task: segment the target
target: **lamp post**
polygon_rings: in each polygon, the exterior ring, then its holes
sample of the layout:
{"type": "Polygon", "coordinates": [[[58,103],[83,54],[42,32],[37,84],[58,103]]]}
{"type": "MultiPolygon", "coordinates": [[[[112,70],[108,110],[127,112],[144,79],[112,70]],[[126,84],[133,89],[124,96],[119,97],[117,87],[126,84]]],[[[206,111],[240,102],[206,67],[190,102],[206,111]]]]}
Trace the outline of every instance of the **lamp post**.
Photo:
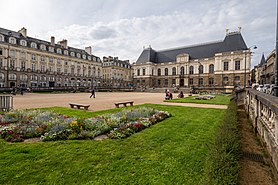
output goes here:
{"type": "MultiPolygon", "coordinates": [[[[246,69],[246,62],[247,64],[246,59],[246,52],[253,48],[253,49],[257,49],[257,46],[255,45],[252,46],[247,48],[247,50],[245,50],[245,61],[244,65],[245,63],[244,70],[244,88],[246,88],[246,72],[247,74],[246,69]]],[[[249,65],[250,67],[250,64],[249,65]]]]}

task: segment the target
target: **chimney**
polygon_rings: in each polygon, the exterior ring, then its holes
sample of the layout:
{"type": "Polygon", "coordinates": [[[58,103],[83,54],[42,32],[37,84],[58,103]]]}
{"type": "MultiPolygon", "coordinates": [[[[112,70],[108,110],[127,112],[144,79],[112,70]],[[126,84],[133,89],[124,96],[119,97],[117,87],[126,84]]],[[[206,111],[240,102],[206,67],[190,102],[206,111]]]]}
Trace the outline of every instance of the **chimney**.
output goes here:
{"type": "Polygon", "coordinates": [[[89,54],[91,55],[92,53],[92,47],[90,45],[89,47],[85,47],[85,51],[89,54]]]}
{"type": "Polygon", "coordinates": [[[22,29],[17,32],[21,33],[26,39],[27,35],[27,29],[23,27],[24,28],[20,28],[22,29]]]}
{"type": "Polygon", "coordinates": [[[67,40],[63,39],[63,40],[58,42],[58,45],[59,43],[62,47],[67,48],[67,40]]]}
{"type": "Polygon", "coordinates": [[[51,36],[51,45],[55,45],[55,37],[53,36],[51,36]]]}

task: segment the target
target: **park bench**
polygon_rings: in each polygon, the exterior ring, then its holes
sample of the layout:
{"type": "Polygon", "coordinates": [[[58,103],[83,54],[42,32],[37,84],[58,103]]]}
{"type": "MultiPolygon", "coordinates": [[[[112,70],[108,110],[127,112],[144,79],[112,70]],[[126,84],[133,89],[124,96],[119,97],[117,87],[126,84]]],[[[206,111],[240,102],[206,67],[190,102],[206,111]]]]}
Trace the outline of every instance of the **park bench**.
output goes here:
{"type": "Polygon", "coordinates": [[[0,96],[0,111],[11,111],[9,110],[13,109],[13,97],[11,96],[0,96]]]}
{"type": "Polygon", "coordinates": [[[117,109],[118,108],[119,108],[120,105],[124,105],[125,108],[129,103],[131,107],[132,105],[133,107],[133,103],[135,102],[131,101],[127,101],[125,102],[118,102],[114,103],[117,109]]]}
{"type": "Polygon", "coordinates": [[[79,104],[75,103],[69,103],[70,107],[72,108],[76,107],[77,109],[84,108],[85,110],[89,110],[88,109],[90,105],[79,104]]]}

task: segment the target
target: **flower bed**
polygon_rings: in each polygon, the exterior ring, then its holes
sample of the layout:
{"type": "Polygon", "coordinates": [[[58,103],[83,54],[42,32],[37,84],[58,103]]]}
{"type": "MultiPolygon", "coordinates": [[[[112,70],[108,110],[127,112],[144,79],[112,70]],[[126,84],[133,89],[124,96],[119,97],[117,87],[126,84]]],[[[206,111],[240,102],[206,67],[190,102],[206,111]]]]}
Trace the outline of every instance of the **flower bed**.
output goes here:
{"type": "Polygon", "coordinates": [[[86,119],[81,119],[60,115],[53,112],[36,110],[32,111],[15,111],[0,115],[0,137],[10,142],[17,142],[24,141],[24,139],[39,137],[44,141],[49,141],[73,139],[92,139],[101,134],[107,134],[109,138],[116,139],[125,138],[150,126],[170,116],[168,112],[161,111],[150,108],[141,107],[129,110],[124,110],[114,114],[108,114],[86,119]]]}

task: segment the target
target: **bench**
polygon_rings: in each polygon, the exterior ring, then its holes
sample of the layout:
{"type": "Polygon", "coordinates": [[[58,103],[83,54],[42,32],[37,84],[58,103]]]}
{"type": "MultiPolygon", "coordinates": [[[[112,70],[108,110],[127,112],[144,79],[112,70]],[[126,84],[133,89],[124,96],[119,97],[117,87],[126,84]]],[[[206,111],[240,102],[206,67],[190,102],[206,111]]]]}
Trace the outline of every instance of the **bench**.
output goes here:
{"type": "Polygon", "coordinates": [[[85,110],[89,110],[87,109],[91,106],[89,105],[80,104],[74,103],[69,103],[70,107],[72,108],[76,107],[77,109],[84,108],[85,110]]]}
{"type": "Polygon", "coordinates": [[[0,111],[4,111],[6,112],[11,110],[12,108],[13,110],[13,97],[11,96],[0,96],[0,111]]]}
{"type": "Polygon", "coordinates": [[[114,103],[117,109],[118,108],[119,108],[120,105],[124,105],[125,108],[129,103],[131,107],[132,105],[133,107],[133,103],[135,102],[131,101],[127,101],[125,102],[118,102],[114,103]]]}

